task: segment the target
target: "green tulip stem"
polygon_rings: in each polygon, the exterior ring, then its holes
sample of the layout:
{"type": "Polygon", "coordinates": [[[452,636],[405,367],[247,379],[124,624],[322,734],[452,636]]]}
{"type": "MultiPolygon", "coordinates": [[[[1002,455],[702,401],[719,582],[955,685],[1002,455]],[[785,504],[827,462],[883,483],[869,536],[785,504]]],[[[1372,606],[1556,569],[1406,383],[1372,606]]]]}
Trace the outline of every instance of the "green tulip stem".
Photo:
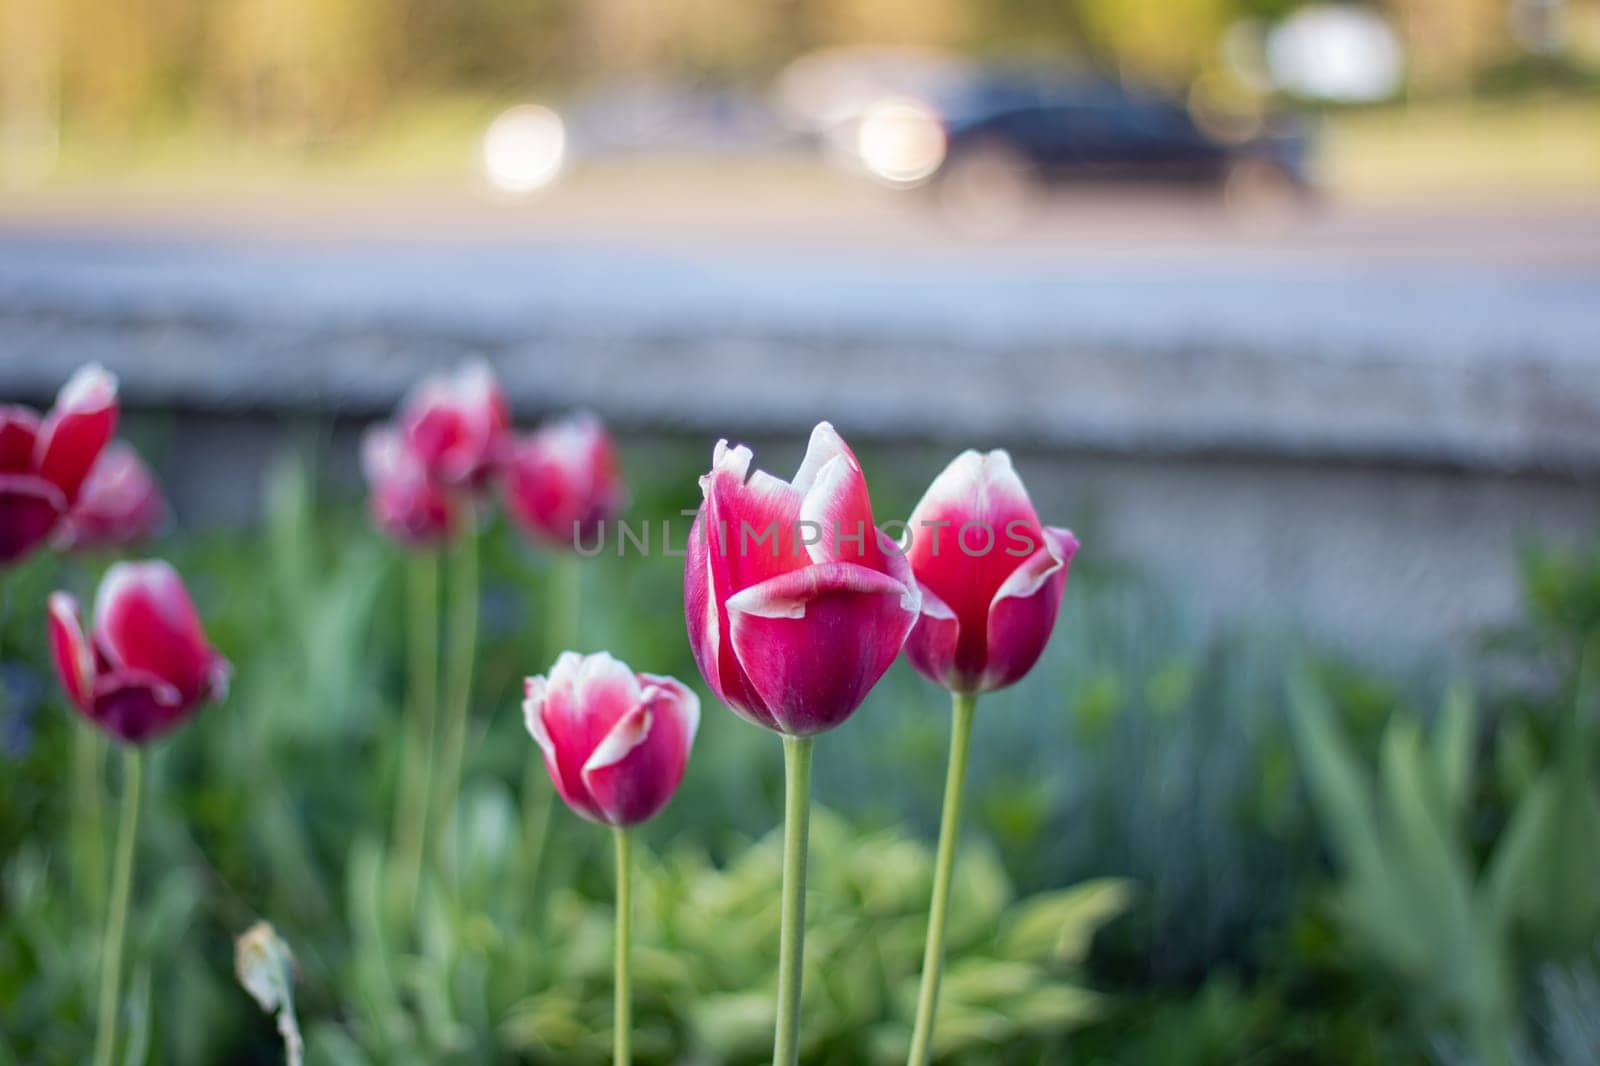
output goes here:
{"type": "Polygon", "coordinates": [[[100,913],[106,904],[106,846],[105,745],[98,732],[84,721],[73,732],[73,762],[74,816],[73,827],[74,853],[81,900],[89,909],[100,913]]]}
{"type": "Polygon", "coordinates": [[[95,1066],[110,1066],[114,1051],[119,1001],[119,988],[136,841],[138,831],[142,767],[142,752],[137,746],[130,745],[124,748],[124,795],[117,844],[110,909],[105,930],[101,959],[101,976],[94,1060],[95,1066]]]}
{"type": "Polygon", "coordinates": [[[434,550],[423,550],[408,559],[407,592],[409,653],[407,662],[411,720],[400,777],[400,794],[396,797],[394,834],[400,868],[399,912],[411,914],[419,888],[434,771],[434,757],[437,723],[439,652],[439,556],[434,550]]]}
{"type": "Polygon", "coordinates": [[[976,701],[976,694],[952,693],[953,728],[936,860],[928,929],[915,1025],[908,1063],[912,1066],[925,1066],[930,1058],[943,961],[949,899],[976,701]]]}
{"type": "Polygon", "coordinates": [[[450,606],[446,668],[447,720],[443,751],[443,770],[436,814],[435,845],[441,857],[447,855],[445,849],[453,838],[450,828],[458,804],[469,721],[479,612],[478,535],[477,522],[470,519],[451,550],[449,582],[450,606]]]}
{"type": "Polygon", "coordinates": [[[773,1066],[793,1066],[798,1062],[800,1013],[805,922],[805,892],[809,826],[811,769],[813,738],[784,735],[783,739],[786,771],[784,848],[779,967],[773,1066]]]}
{"type": "Polygon", "coordinates": [[[631,1014],[630,947],[631,911],[630,865],[631,837],[627,827],[614,827],[616,878],[616,914],[614,1000],[614,1066],[627,1066],[631,1057],[631,1014]]]}

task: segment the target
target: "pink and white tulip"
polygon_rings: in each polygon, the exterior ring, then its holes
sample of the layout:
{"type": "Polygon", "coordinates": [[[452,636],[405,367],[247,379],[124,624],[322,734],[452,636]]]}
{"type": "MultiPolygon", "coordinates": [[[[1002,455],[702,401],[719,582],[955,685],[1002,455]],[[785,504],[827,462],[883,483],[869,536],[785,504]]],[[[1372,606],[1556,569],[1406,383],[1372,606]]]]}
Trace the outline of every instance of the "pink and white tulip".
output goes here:
{"type": "Polygon", "coordinates": [[[71,700],[85,716],[117,739],[139,745],[177,727],[203,703],[225,697],[231,666],[209,645],[197,613],[179,574],[164,561],[113,564],[95,595],[93,629],[86,634],[75,599],[64,592],[55,592],[49,599],[49,635],[58,676],[71,700]]]}
{"type": "Polygon", "coordinates": [[[974,693],[999,689],[1019,681],[1037,662],[1053,630],[1077,540],[1069,530],[1042,525],[1008,454],[1001,449],[984,454],[970,450],[957,457],[933,482],[908,521],[908,557],[921,591],[921,617],[906,644],[906,656],[921,674],[955,692],[974,693]]]}
{"type": "Polygon", "coordinates": [[[493,472],[507,441],[510,423],[507,400],[490,364],[480,361],[464,365],[450,374],[426,377],[411,390],[400,407],[399,422],[407,449],[416,457],[431,480],[480,488],[493,472]]]}
{"type": "Polygon", "coordinates": [[[749,447],[717,443],[711,472],[699,479],[704,498],[686,551],[685,602],[690,644],[705,680],[724,703],[750,721],[790,736],[810,736],[845,722],[893,662],[918,616],[919,597],[911,569],[894,541],[874,524],[866,481],[855,455],[827,422],[814,429],[805,458],[791,483],[750,468],[753,457],[749,447]]]}
{"type": "Polygon", "coordinates": [[[556,791],[575,812],[592,821],[613,826],[629,826],[649,819],[665,806],[681,782],[699,722],[699,700],[692,690],[673,678],[635,672],[606,652],[584,656],[568,651],[560,656],[548,675],[526,678],[523,709],[527,728],[539,746],[556,791]]]}
{"type": "Polygon", "coordinates": [[[627,496],[614,443],[599,419],[589,414],[578,414],[540,427],[537,431],[512,443],[507,450],[501,487],[508,512],[523,530],[549,545],[570,547],[591,540],[604,523],[617,517],[625,504],[627,496]]]}
{"type": "Polygon", "coordinates": [[[103,452],[80,489],[79,496],[58,534],[57,543],[64,551],[91,551],[130,546],[147,539],[157,532],[166,518],[167,506],[158,482],[151,471],[132,446],[123,441],[113,441],[103,452]]]}
{"type": "Polygon", "coordinates": [[[426,547],[441,544],[453,536],[459,524],[459,505],[446,488],[430,478],[422,462],[407,447],[401,434],[391,426],[377,426],[368,430],[362,441],[362,465],[370,490],[369,504],[373,521],[388,536],[409,547],[426,547]]]}
{"type": "Polygon", "coordinates": [[[61,390],[51,411],[42,420],[35,411],[20,405],[0,406],[0,566],[17,561],[45,542],[77,500],[80,489],[114,431],[118,415],[116,378],[96,364],[80,368],[61,390]]]}

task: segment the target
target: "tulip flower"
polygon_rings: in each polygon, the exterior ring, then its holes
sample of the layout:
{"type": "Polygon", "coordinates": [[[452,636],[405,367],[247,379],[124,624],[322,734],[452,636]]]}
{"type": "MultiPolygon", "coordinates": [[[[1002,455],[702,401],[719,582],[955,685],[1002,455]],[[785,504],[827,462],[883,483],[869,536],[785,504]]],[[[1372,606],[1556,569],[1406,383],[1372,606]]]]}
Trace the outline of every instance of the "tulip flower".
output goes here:
{"type": "Polygon", "coordinates": [[[61,591],[49,599],[50,640],[58,675],[71,701],[89,720],[122,742],[138,746],[183,723],[202,703],[225,696],[231,667],[208,643],[197,614],[179,575],[164,561],[113,564],[96,594],[93,629],[86,636],[75,598],[61,591]]]}
{"type": "Polygon", "coordinates": [[[208,643],[195,609],[178,573],[164,561],[112,565],[96,594],[93,628],[86,637],[75,600],[57,591],[49,600],[49,637],[58,674],[71,701],[90,720],[124,743],[124,789],[108,920],[105,931],[94,1065],[109,1066],[114,1054],[122,955],[138,826],[143,744],[183,722],[203,702],[221,698],[226,692],[230,666],[208,643]]]}
{"type": "Polygon", "coordinates": [[[921,616],[906,644],[906,656],[922,675],[954,692],[975,693],[1006,687],[1021,679],[1038,660],[1053,628],[1077,542],[1070,530],[1042,526],[1007,453],[998,449],[985,455],[970,450],[960,455],[937,477],[915,509],[907,526],[911,542],[907,554],[921,592],[921,616]]]}
{"type": "Polygon", "coordinates": [[[615,1063],[626,1064],[630,1056],[629,932],[630,928],[629,827],[654,816],[669,800],[682,778],[699,721],[699,698],[673,677],[638,674],[605,652],[584,656],[569,651],[561,654],[548,675],[527,678],[523,708],[527,728],[540,747],[548,774],[562,798],[581,817],[613,827],[616,852],[617,896],[617,930],[615,946],[615,1063]]]}
{"type": "Polygon", "coordinates": [[[429,547],[445,542],[453,536],[459,524],[457,503],[443,486],[430,479],[423,464],[407,447],[400,433],[388,425],[369,429],[362,442],[362,466],[371,490],[370,507],[373,520],[382,531],[401,544],[411,547],[429,547]]]}
{"type": "Polygon", "coordinates": [[[407,449],[415,456],[431,479],[475,488],[483,486],[494,469],[506,441],[510,420],[506,398],[489,363],[481,361],[465,365],[451,374],[431,376],[418,383],[402,402],[399,420],[407,449]]]}
{"type": "Polygon", "coordinates": [[[806,456],[792,483],[760,471],[750,474],[751,449],[717,443],[711,472],[699,480],[704,498],[686,550],[685,599],[690,644],[703,676],[720,699],[747,720],[789,736],[805,737],[831,729],[848,719],[894,660],[917,618],[919,598],[910,566],[894,541],[874,525],[866,482],[854,455],[828,422],[813,431],[806,456]]]}
{"type": "Polygon", "coordinates": [[[0,567],[18,561],[45,541],[76,502],[80,489],[113,432],[118,415],[116,378],[97,365],[81,367],[60,391],[52,409],[42,420],[32,409],[18,405],[0,406],[0,567]]]}
{"type": "Polygon", "coordinates": [[[792,1066],[797,1060],[812,737],[847,720],[897,656],[918,615],[919,597],[910,568],[895,542],[874,524],[866,481],[855,455],[827,422],[814,429],[805,458],[791,483],[750,468],[752,451],[718,442],[711,472],[700,479],[704,499],[686,550],[685,606],[691,648],[707,684],[735,713],[783,735],[785,755],[785,848],[774,1064],[792,1066]]]}
{"type": "Polygon", "coordinates": [[[699,721],[699,702],[692,690],[671,677],[635,673],[605,652],[587,656],[564,651],[548,675],[527,678],[523,708],[527,728],[539,746],[552,781],[563,800],[581,817],[615,827],[627,827],[649,819],[665,805],[681,781],[699,721]]]}
{"type": "Polygon", "coordinates": [[[155,534],[165,520],[167,507],[159,485],[150,469],[131,446],[122,441],[113,441],[103,452],[81,487],[78,499],[58,533],[57,544],[67,551],[89,551],[123,547],[138,543],[155,534]]]}
{"type": "Polygon", "coordinates": [[[506,450],[502,486],[504,500],[509,514],[530,536],[553,546],[570,546],[592,539],[605,522],[618,516],[627,498],[614,443],[599,419],[590,414],[580,414],[543,426],[534,433],[511,443],[506,450]]]}
{"type": "Polygon", "coordinates": [[[1037,661],[1053,629],[1077,541],[1070,531],[1042,525],[1008,454],[1000,449],[985,454],[970,450],[957,457],[933,482],[908,521],[908,556],[921,592],[921,616],[905,645],[907,657],[920,673],[953,692],[953,729],[920,994],[909,1063],[920,1066],[929,1060],[939,990],[948,902],[977,694],[1010,685],[1021,679],[1037,661]]]}

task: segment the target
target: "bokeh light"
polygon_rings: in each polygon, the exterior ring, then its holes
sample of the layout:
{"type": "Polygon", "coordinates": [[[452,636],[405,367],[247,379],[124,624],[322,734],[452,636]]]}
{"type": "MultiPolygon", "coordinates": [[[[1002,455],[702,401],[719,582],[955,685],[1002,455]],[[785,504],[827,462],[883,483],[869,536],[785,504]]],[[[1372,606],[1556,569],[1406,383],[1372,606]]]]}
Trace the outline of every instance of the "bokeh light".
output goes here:
{"type": "Polygon", "coordinates": [[[566,161],[567,145],[566,127],[560,116],[550,109],[539,105],[519,105],[502,113],[490,124],[482,140],[482,163],[486,179],[498,191],[513,195],[527,195],[545,188],[559,177],[566,161]]]}
{"type": "Polygon", "coordinates": [[[861,161],[871,175],[886,183],[897,186],[915,185],[935,174],[945,157],[946,140],[940,117],[924,103],[911,98],[890,98],[872,104],[863,115],[857,130],[856,145],[861,161]]]}

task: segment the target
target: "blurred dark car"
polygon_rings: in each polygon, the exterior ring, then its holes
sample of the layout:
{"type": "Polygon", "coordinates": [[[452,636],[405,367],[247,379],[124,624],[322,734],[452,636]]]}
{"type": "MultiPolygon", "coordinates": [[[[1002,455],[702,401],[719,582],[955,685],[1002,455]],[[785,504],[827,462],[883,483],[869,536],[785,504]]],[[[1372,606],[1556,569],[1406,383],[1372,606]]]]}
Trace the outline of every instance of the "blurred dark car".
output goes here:
{"type": "Polygon", "coordinates": [[[989,199],[991,207],[1028,193],[1026,186],[1074,183],[1173,185],[1216,188],[1232,202],[1269,196],[1282,200],[1307,200],[1313,189],[1307,166],[1311,139],[1304,125],[1289,116],[1268,116],[1243,126],[1218,119],[1213,130],[1203,128],[1183,101],[1103,80],[1019,75],[1012,72],[980,75],[930,103],[944,125],[946,155],[931,180],[943,198],[971,207],[983,205],[966,201],[989,199]]]}

